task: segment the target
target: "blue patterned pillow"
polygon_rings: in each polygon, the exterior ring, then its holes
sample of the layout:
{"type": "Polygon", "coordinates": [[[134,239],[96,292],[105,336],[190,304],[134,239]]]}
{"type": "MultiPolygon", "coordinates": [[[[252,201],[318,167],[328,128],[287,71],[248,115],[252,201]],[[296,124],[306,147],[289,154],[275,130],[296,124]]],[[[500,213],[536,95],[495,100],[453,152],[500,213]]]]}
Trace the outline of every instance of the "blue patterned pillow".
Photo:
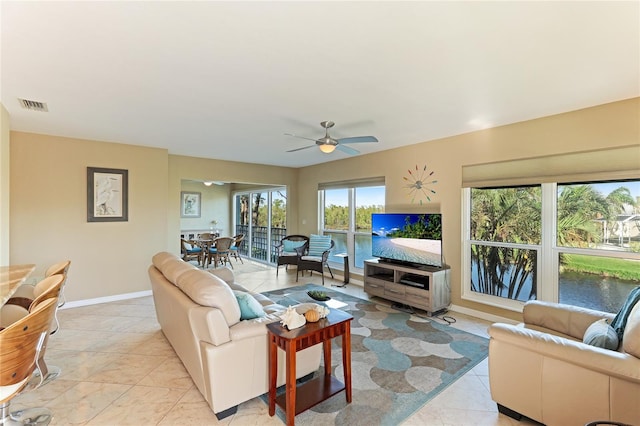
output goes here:
{"type": "Polygon", "coordinates": [[[252,319],[265,316],[266,314],[261,304],[250,294],[246,292],[234,290],[235,295],[239,305],[241,313],[240,319],[243,320],[252,319]]]}
{"type": "Polygon", "coordinates": [[[316,235],[312,234],[310,237],[308,255],[311,256],[318,256],[318,257],[322,256],[323,252],[330,249],[331,245],[331,235],[322,236],[324,235],[316,235]]]}

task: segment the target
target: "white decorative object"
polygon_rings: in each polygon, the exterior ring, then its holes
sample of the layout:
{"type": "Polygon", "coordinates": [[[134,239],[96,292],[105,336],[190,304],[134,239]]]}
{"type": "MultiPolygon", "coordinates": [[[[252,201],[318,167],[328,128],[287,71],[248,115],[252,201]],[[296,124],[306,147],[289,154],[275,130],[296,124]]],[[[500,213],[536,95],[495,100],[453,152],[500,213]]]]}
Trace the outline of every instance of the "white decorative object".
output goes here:
{"type": "Polygon", "coordinates": [[[319,313],[320,317],[321,318],[325,318],[330,312],[329,308],[325,307],[327,306],[316,305],[315,310],[319,313]]]}
{"type": "Polygon", "coordinates": [[[300,314],[291,306],[287,308],[287,309],[281,317],[281,323],[285,326],[290,330],[298,328],[304,325],[306,322],[305,316],[300,314]]]}

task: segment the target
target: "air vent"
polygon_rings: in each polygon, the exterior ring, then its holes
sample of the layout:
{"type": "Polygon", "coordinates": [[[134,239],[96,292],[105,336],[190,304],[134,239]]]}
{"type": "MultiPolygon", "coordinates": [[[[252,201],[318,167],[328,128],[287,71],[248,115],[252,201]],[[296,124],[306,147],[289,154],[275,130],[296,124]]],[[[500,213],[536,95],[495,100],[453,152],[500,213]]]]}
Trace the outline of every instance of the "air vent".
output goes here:
{"type": "Polygon", "coordinates": [[[26,109],[35,111],[48,112],[48,108],[46,104],[47,103],[42,102],[24,99],[18,98],[19,101],[22,107],[26,109]]]}

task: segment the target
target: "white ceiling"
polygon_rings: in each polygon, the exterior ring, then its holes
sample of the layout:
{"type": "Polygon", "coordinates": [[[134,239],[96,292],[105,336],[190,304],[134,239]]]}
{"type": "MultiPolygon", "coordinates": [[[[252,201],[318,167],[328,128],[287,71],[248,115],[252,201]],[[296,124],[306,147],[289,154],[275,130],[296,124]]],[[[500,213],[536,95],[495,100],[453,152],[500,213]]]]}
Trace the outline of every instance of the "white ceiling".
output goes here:
{"type": "Polygon", "coordinates": [[[292,153],[285,152],[314,142],[283,135],[287,132],[313,138],[324,136],[319,121],[335,120],[334,137],[373,135],[381,142],[351,145],[365,154],[448,136],[640,96],[640,2],[258,2],[15,2],[1,1],[1,101],[10,114],[12,130],[166,148],[173,154],[299,167],[348,157],[340,151],[327,155],[314,148],[292,153]],[[16,98],[47,102],[49,113],[24,110],[16,98]]]}

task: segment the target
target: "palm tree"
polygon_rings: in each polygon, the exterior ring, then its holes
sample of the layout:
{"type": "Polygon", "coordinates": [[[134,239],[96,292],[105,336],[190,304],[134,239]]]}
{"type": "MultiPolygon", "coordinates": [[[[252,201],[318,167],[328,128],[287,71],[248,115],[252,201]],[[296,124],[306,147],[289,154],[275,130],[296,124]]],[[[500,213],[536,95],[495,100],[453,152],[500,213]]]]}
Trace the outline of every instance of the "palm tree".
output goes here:
{"type": "MultiPolygon", "coordinates": [[[[523,188],[472,189],[472,223],[471,236],[472,240],[524,244],[540,244],[540,187],[521,187],[523,188]]],[[[474,244],[471,251],[472,263],[476,280],[472,279],[472,289],[487,294],[516,298],[523,297],[527,299],[535,298],[537,293],[535,282],[535,270],[536,260],[534,251],[525,249],[474,244]],[[533,283],[528,295],[521,295],[528,281],[533,283]]]]}

